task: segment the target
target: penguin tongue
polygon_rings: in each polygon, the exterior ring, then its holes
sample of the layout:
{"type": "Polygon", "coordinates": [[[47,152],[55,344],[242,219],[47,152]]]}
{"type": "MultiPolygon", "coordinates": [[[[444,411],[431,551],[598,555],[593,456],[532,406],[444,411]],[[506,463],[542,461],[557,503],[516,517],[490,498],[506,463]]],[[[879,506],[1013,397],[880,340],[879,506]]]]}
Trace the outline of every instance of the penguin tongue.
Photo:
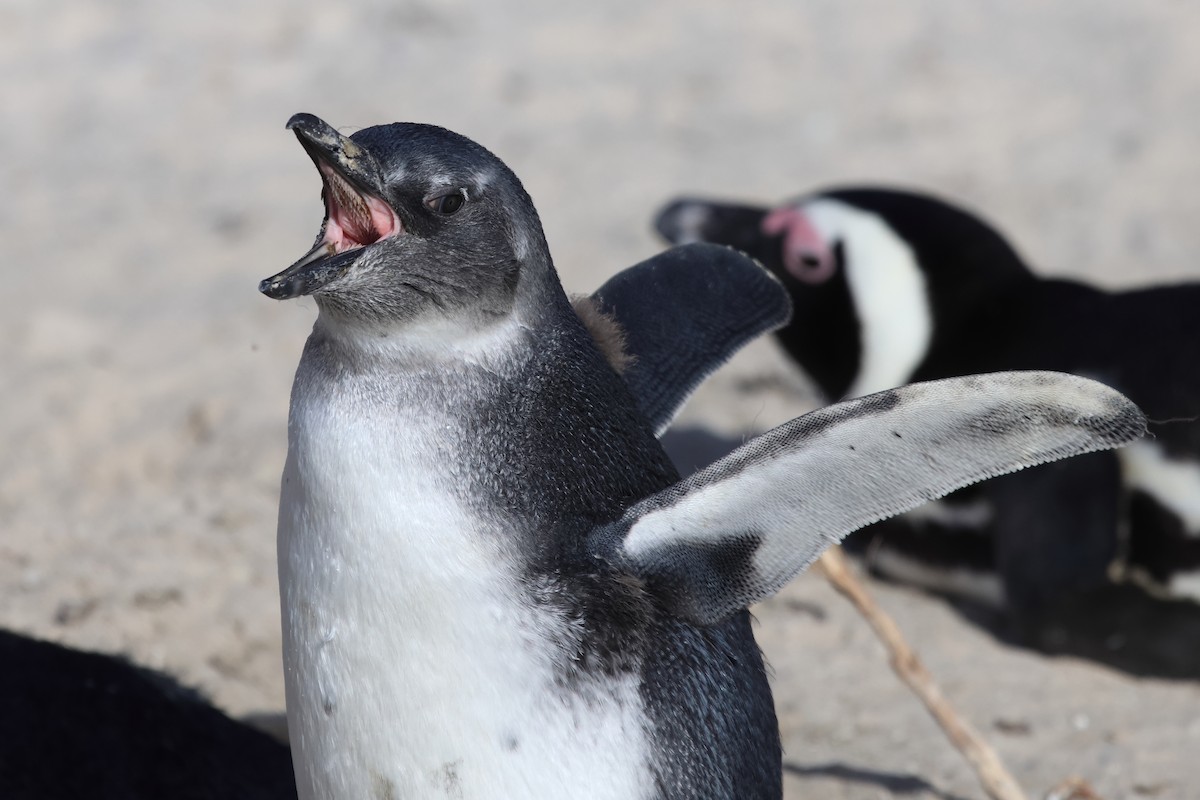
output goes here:
{"type": "Polygon", "coordinates": [[[320,170],[325,183],[325,196],[327,211],[324,241],[333,246],[334,252],[342,252],[367,245],[400,232],[401,224],[394,211],[382,200],[359,192],[330,166],[320,163],[320,170]]]}

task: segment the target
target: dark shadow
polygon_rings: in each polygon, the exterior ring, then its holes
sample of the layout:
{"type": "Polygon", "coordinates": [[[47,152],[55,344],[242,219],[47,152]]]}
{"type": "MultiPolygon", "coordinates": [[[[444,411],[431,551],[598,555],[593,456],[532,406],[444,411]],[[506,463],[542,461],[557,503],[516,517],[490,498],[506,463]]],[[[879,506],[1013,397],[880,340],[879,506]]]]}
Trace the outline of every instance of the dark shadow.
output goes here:
{"type": "MultiPolygon", "coordinates": [[[[1113,584],[1083,593],[1039,617],[1036,624],[1018,628],[1004,612],[957,599],[947,600],[964,619],[986,630],[1000,642],[1055,656],[1068,656],[1086,659],[1135,676],[1175,680],[1200,680],[1200,603],[1158,598],[1131,584],[1113,584]]],[[[669,430],[662,438],[663,446],[683,475],[689,475],[738,448],[748,437],[723,436],[696,426],[669,430]]]]}
{"type": "Polygon", "coordinates": [[[233,720],[196,692],[163,673],[141,667],[120,657],[73,649],[0,629],[0,795],[6,800],[45,800],[49,798],[121,798],[125,800],[156,800],[160,798],[237,798],[241,800],[293,800],[297,797],[290,748],[252,727],[233,720]]]}
{"type": "Polygon", "coordinates": [[[1158,598],[1131,584],[1113,584],[1075,596],[1055,609],[1041,614],[1034,624],[1018,625],[1001,610],[957,598],[945,598],[951,607],[965,620],[979,627],[1006,645],[1033,650],[1047,655],[1080,658],[1135,676],[1171,680],[1200,680],[1200,603],[1158,598]]]}
{"type": "Polygon", "coordinates": [[[1085,658],[1134,675],[1179,680],[1200,680],[1200,604],[1154,597],[1137,586],[1120,584],[1107,586],[1074,597],[1046,616],[1033,631],[1006,631],[1009,642],[1024,643],[1047,654],[1085,658]]]}
{"type": "Polygon", "coordinates": [[[895,795],[909,795],[926,794],[944,800],[970,800],[967,798],[942,791],[924,779],[917,776],[884,772],[837,763],[814,765],[802,765],[785,762],[783,766],[785,773],[801,777],[821,777],[832,778],[850,783],[867,784],[881,788],[895,795]]]}

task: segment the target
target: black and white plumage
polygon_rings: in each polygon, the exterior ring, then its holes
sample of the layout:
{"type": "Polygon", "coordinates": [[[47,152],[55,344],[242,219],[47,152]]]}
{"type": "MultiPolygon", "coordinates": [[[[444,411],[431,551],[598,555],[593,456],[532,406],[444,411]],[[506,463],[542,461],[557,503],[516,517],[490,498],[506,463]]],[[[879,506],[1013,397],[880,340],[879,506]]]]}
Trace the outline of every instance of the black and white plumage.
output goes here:
{"type": "MultiPolygon", "coordinates": [[[[196,692],[164,674],[111,655],[87,652],[0,630],[0,796],[8,800],[66,800],[86,796],[95,800],[156,800],[166,797],[200,800],[288,800],[297,796],[288,745],[229,717],[196,692]]],[[[770,274],[733,250],[713,245],[693,245],[667,251],[616,275],[592,295],[575,299],[575,309],[605,316],[600,349],[619,347],[616,364],[644,414],[656,429],[664,429],[692,389],[748,340],[788,322],[791,303],[770,274]]]]}
{"type": "Polygon", "coordinates": [[[781,344],[831,400],[919,380],[1006,369],[1047,369],[1089,376],[1128,394],[1151,418],[1153,436],[1125,450],[1057,464],[971,489],[856,537],[858,547],[869,546],[874,567],[885,574],[945,591],[982,597],[1030,619],[1108,582],[1114,563],[1177,597],[1200,599],[1200,375],[1194,367],[1200,357],[1200,284],[1186,284],[1109,293],[1076,281],[1042,278],[1031,271],[1016,250],[987,222],[955,205],[927,195],[884,188],[842,188],[817,191],[775,208],[697,199],[674,200],[657,216],[656,229],[670,242],[708,241],[739,247],[772,270],[788,288],[796,308],[794,323],[777,333],[781,344]]]}
{"type": "MultiPolygon", "coordinates": [[[[141,667],[124,658],[76,649],[0,630],[0,796],[8,800],[65,800],[85,796],[98,800],[156,800],[167,797],[201,800],[287,800],[297,795],[288,745],[226,715],[195,691],[163,673],[141,667]]],[[[751,338],[787,323],[791,304],[770,274],[730,249],[709,245],[695,245],[667,251],[616,275],[591,296],[575,301],[577,311],[584,305],[605,316],[619,340],[621,373],[647,419],[659,430],[664,429],[694,387],[751,338]]]]}
{"type": "Polygon", "coordinates": [[[312,252],[260,287],[273,298],[312,294],[320,310],[294,381],[280,511],[279,548],[289,723],[300,797],[773,798],[781,793],[781,755],[770,690],[744,607],[778,589],[829,543],[852,529],[979,479],[1045,460],[1123,444],[1141,435],[1142,415],[1120,395],[1089,381],[1047,373],[992,376],[914,386],[850,402],[780,427],[682,483],[627,385],[604,360],[559,286],[532,201],[506,166],[482,147],[442,128],[404,123],[368,128],[347,139],[316,117],[300,114],[289,123],[324,175],[326,222],[312,252]]]}

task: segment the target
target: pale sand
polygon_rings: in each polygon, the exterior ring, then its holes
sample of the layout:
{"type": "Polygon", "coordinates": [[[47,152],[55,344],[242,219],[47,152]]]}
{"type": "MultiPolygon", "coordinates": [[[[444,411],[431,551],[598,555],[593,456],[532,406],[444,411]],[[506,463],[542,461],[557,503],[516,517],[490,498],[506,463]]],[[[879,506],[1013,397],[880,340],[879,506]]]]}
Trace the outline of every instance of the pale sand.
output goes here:
{"type": "MultiPolygon", "coordinates": [[[[1200,173],[1194,153],[1200,128],[1200,6],[1179,2],[996,3],[692,2],[573,4],[552,2],[157,4],[11,1],[0,9],[0,217],[4,246],[0,421],[0,624],[82,646],[124,652],[200,686],[233,713],[282,707],[273,522],[290,377],[315,310],[311,302],[276,304],[257,295],[255,284],[305,251],[320,219],[317,175],[282,123],[295,111],[315,112],[345,129],[398,119],[438,123],[473,136],[507,160],[535,197],[567,288],[582,292],[661,247],[648,230],[654,208],[679,190],[775,200],[830,181],[892,181],[935,189],[985,209],[1046,272],[1084,276],[1115,286],[1200,275],[1200,173]]],[[[1200,686],[1132,678],[1088,663],[1047,659],[998,645],[935,599],[877,586],[955,702],[993,738],[1024,784],[1037,793],[1072,772],[1088,776],[1105,797],[1193,797],[1200,770],[1200,686]]],[[[775,669],[788,763],[813,775],[789,778],[789,797],[878,798],[891,786],[914,798],[980,797],[968,771],[890,674],[867,630],[815,576],[806,576],[760,611],[760,634],[775,669]]],[[[804,407],[788,393],[743,390],[745,380],[788,370],[765,342],[727,368],[702,392],[686,417],[728,431],[780,422],[804,407]]]]}

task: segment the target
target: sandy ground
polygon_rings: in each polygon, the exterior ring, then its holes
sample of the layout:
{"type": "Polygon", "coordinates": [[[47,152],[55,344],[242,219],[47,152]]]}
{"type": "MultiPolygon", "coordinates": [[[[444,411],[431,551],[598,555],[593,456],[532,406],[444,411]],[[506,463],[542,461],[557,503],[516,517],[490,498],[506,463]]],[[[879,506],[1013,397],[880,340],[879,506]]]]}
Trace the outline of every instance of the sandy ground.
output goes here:
{"type": "MultiPolygon", "coordinates": [[[[1200,119],[1200,5],[1172,0],[1064,2],[682,2],[283,2],[186,4],[12,0],[0,7],[0,230],[4,243],[0,359],[0,625],[83,646],[123,652],[200,686],[233,713],[282,708],[273,534],[289,381],[315,310],[310,302],[274,303],[259,296],[254,285],[305,251],[321,217],[316,174],[282,123],[295,111],[315,112],[345,129],[399,119],[440,123],[476,138],[509,161],[536,200],[566,286],[583,291],[659,248],[647,223],[656,206],[680,190],[776,200],[831,181],[884,180],[932,188],[987,210],[1046,272],[1084,276],[1114,287],[1200,275],[1200,172],[1195,155],[1200,119]]],[[[882,585],[878,593],[921,648],[947,692],[992,739],[1028,788],[1039,793],[1068,774],[1083,774],[1108,798],[1195,798],[1200,777],[1200,685],[1136,679],[1086,662],[1041,657],[999,645],[934,599],[882,585]]],[[[774,666],[789,768],[789,798],[978,798],[971,775],[889,673],[868,631],[816,576],[806,576],[759,610],[761,639],[774,666]]],[[[798,394],[760,387],[797,382],[765,342],[729,366],[697,398],[685,421],[728,432],[777,423],[804,408],[798,394]]]]}

